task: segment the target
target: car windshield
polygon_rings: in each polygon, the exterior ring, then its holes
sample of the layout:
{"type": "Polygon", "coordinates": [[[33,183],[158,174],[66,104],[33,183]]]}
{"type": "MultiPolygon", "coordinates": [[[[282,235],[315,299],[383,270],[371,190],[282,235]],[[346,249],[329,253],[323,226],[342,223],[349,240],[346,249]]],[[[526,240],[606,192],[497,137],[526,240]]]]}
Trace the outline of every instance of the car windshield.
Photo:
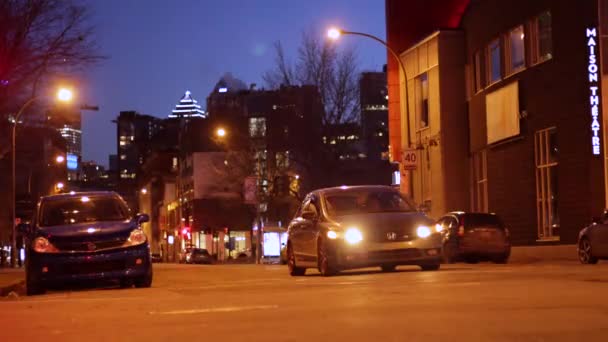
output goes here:
{"type": "Polygon", "coordinates": [[[110,197],[98,197],[74,196],[69,198],[47,201],[43,203],[41,209],[40,226],[55,226],[98,221],[122,221],[129,218],[129,213],[127,207],[118,198],[110,197]]]}
{"type": "Polygon", "coordinates": [[[390,212],[409,212],[414,211],[414,206],[410,203],[396,191],[378,190],[373,189],[369,190],[354,189],[352,190],[345,190],[333,193],[326,194],[324,197],[327,210],[329,216],[340,216],[367,213],[390,212]]]}

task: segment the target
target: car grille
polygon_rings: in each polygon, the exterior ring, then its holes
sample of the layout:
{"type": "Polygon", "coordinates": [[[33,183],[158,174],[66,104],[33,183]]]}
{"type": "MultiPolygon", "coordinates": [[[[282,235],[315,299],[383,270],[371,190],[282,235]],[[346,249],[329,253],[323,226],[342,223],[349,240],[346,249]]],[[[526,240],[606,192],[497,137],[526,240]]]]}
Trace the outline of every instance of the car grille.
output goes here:
{"type": "Polygon", "coordinates": [[[370,236],[369,240],[373,242],[397,242],[410,241],[414,239],[414,235],[402,229],[392,229],[389,228],[385,229],[376,229],[369,233],[370,236]]]}
{"type": "Polygon", "coordinates": [[[126,239],[116,239],[112,240],[101,241],[81,242],[64,242],[66,241],[58,242],[53,242],[54,246],[61,251],[87,252],[95,252],[93,251],[108,249],[121,247],[126,241],[126,239]]]}
{"type": "Polygon", "coordinates": [[[68,263],[55,266],[54,273],[65,274],[70,274],[74,275],[99,273],[117,271],[123,270],[126,268],[126,264],[124,260],[116,260],[114,261],[92,262],[72,263],[68,263]]]}
{"type": "Polygon", "coordinates": [[[420,257],[422,255],[418,249],[411,248],[409,249],[400,249],[380,251],[374,251],[368,252],[368,259],[373,260],[377,259],[380,260],[386,260],[414,258],[420,257]]]}

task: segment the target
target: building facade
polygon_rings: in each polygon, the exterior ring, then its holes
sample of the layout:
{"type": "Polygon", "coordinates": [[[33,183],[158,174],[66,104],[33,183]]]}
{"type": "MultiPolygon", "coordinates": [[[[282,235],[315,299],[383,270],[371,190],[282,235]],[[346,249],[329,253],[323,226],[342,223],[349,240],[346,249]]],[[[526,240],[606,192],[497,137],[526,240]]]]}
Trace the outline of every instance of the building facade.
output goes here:
{"type": "Polygon", "coordinates": [[[401,103],[409,103],[409,121],[403,110],[398,115],[398,133],[391,133],[391,146],[398,143],[403,150],[419,143],[407,144],[402,136],[428,135],[430,152],[419,153],[421,163],[413,174],[413,198],[420,202],[431,196],[431,211],[435,216],[443,211],[458,209],[498,213],[510,229],[514,244],[574,243],[581,228],[606,207],[605,126],[603,77],[605,68],[601,64],[604,49],[601,38],[608,8],[607,1],[503,1],[491,0],[449,1],[426,18],[427,25],[413,37],[400,26],[396,19],[407,22],[415,5],[386,0],[388,41],[399,50],[407,75],[401,75],[389,62],[389,79],[407,79],[407,92],[403,86],[396,89],[401,103]],[[430,192],[416,191],[416,184],[425,175],[431,181],[430,192]],[[427,116],[429,128],[422,127],[427,116]],[[429,157],[430,165],[425,165],[425,155],[429,157]],[[435,200],[442,199],[443,206],[435,200]]]}

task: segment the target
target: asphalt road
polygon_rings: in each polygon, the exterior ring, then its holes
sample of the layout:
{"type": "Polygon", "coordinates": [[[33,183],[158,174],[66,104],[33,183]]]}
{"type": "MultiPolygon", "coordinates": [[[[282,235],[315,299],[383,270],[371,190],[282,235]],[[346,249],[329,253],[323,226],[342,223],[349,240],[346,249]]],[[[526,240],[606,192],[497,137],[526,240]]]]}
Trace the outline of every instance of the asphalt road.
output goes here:
{"type": "Polygon", "coordinates": [[[304,277],[289,277],[285,266],[232,265],[222,266],[167,265],[155,264],[155,280],[152,289],[62,289],[40,296],[0,301],[0,341],[340,341],[606,341],[608,337],[608,264],[585,266],[568,262],[559,264],[501,265],[484,264],[472,265],[462,264],[450,265],[435,272],[422,272],[416,267],[401,267],[397,273],[382,273],[373,269],[346,273],[326,279],[313,272],[304,277]]]}

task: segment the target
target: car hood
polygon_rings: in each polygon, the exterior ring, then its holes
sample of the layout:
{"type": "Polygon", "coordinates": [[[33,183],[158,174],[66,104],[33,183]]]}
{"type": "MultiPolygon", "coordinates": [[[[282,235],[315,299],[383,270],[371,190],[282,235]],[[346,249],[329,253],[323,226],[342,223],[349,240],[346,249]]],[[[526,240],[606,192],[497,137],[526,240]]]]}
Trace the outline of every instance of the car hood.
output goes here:
{"type": "Polygon", "coordinates": [[[414,233],[419,225],[425,225],[429,226],[433,224],[433,220],[429,218],[421,212],[383,212],[379,213],[370,213],[337,217],[333,219],[333,225],[337,226],[344,230],[354,226],[363,232],[386,232],[390,231],[408,233],[414,233]]]}
{"type": "Polygon", "coordinates": [[[135,222],[129,220],[127,221],[115,221],[93,222],[89,222],[77,224],[66,225],[47,227],[40,227],[38,230],[38,234],[48,238],[65,239],[82,239],[88,241],[113,237],[128,236],[133,229],[138,228],[135,222]]]}

